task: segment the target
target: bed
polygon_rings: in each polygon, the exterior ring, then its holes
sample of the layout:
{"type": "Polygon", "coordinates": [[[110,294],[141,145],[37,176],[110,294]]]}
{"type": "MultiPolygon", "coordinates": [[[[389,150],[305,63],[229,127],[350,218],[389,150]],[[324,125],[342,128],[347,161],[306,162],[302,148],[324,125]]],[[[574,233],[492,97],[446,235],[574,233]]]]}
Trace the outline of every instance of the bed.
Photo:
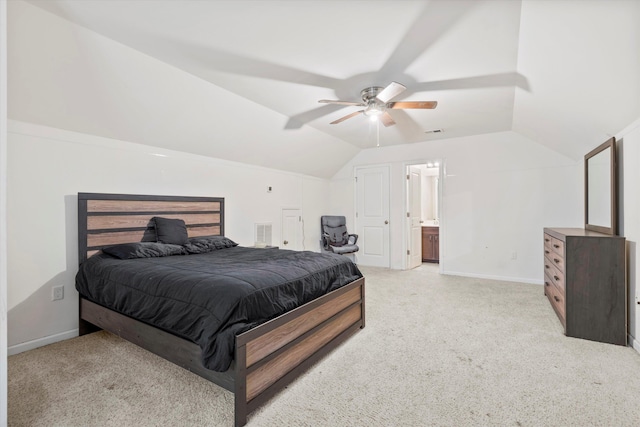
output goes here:
{"type": "MultiPolygon", "coordinates": [[[[91,292],[86,283],[80,286],[79,328],[80,336],[100,329],[107,330],[213,382],[234,393],[236,426],[245,425],[249,413],[265,402],[320,359],[365,326],[364,278],[353,274],[352,266],[343,266],[341,258],[321,258],[326,254],[235,247],[231,246],[211,254],[180,255],[145,259],[139,262],[164,277],[177,275],[173,273],[164,273],[164,269],[174,267],[187,273],[205,274],[208,267],[191,267],[201,257],[207,265],[217,262],[226,268],[224,275],[234,276],[234,280],[250,280],[257,259],[265,259],[265,274],[282,275],[294,274],[289,270],[312,268],[321,261],[336,265],[317,277],[328,277],[317,283],[310,295],[295,296],[300,304],[281,314],[265,314],[258,322],[248,322],[230,330],[232,334],[231,345],[232,360],[219,362],[202,344],[200,335],[190,337],[188,328],[175,330],[144,315],[133,317],[124,304],[134,297],[103,298],[91,292]],[[296,267],[277,270],[281,258],[294,259],[296,267]],[[248,264],[246,276],[242,271],[245,257],[248,264]]],[[[155,230],[148,225],[153,217],[185,220],[188,238],[196,240],[205,236],[224,236],[224,198],[78,193],[78,226],[80,271],[91,265],[117,264],[101,250],[118,244],[156,241],[155,230]]],[[[282,285],[291,290],[294,281],[309,280],[302,274],[297,277],[288,277],[282,285]]],[[[123,288],[136,288],[132,274],[130,283],[125,283],[123,288]]],[[[130,277],[124,271],[120,277],[130,277]]],[[[259,299],[257,306],[265,306],[259,299]]]]}

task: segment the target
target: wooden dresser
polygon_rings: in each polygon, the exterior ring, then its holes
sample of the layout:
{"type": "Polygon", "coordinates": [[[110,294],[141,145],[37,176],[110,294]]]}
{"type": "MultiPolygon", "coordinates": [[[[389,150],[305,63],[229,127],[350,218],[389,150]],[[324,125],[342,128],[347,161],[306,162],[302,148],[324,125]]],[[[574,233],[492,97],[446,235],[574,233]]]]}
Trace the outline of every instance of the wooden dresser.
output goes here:
{"type": "Polygon", "coordinates": [[[439,263],[439,227],[435,226],[422,226],[422,262],[432,262],[439,263]]]}
{"type": "Polygon", "coordinates": [[[544,228],[544,292],[564,327],[567,336],[621,345],[627,345],[626,315],[627,305],[627,295],[625,275],[625,237],[613,236],[578,228],[544,228]]]}

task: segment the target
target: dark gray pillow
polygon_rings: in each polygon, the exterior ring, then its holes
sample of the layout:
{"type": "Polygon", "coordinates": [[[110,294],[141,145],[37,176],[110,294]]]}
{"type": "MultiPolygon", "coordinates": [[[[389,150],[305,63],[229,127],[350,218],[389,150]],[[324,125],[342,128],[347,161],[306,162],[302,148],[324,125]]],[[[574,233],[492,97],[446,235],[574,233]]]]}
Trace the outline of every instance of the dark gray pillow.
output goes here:
{"type": "Polygon", "coordinates": [[[139,242],[135,243],[127,243],[103,248],[102,251],[107,254],[120,259],[128,259],[143,258],[160,257],[176,255],[182,255],[186,254],[186,250],[181,246],[177,245],[152,242],[139,242]]]}
{"type": "Polygon", "coordinates": [[[238,246],[238,244],[231,240],[223,236],[207,236],[203,237],[196,237],[188,239],[187,243],[182,245],[189,254],[196,254],[210,252],[216,250],[238,246]]]}
{"type": "Polygon", "coordinates": [[[188,242],[188,234],[185,222],[181,219],[172,219],[160,217],[154,217],[150,220],[154,223],[158,242],[163,243],[179,245],[183,245],[188,242]]]}

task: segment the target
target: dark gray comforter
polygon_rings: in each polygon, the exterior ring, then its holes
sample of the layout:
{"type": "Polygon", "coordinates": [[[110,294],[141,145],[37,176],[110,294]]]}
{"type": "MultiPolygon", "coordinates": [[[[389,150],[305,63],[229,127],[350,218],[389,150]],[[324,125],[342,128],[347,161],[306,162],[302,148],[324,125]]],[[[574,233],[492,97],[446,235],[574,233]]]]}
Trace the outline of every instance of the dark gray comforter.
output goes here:
{"type": "Polygon", "coordinates": [[[228,370],[233,357],[236,335],[362,277],[356,265],[342,255],[270,249],[232,247],[201,254],[122,260],[103,254],[95,255],[82,264],[76,278],[76,287],[81,295],[94,302],[197,343],[202,348],[203,366],[216,371],[228,370]]]}

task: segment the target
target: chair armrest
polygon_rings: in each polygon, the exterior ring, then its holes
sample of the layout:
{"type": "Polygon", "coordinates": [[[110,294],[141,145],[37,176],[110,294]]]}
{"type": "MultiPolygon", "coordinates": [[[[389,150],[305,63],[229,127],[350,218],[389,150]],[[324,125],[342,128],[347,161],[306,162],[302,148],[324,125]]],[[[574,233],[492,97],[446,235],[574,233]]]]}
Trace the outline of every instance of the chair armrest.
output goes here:
{"type": "Polygon", "coordinates": [[[323,233],[321,237],[321,244],[323,248],[328,249],[329,249],[329,245],[328,234],[324,233],[323,233]]]}
{"type": "Polygon", "coordinates": [[[358,235],[356,234],[350,234],[347,236],[349,236],[348,240],[348,244],[356,244],[356,243],[358,239],[358,235]]]}

